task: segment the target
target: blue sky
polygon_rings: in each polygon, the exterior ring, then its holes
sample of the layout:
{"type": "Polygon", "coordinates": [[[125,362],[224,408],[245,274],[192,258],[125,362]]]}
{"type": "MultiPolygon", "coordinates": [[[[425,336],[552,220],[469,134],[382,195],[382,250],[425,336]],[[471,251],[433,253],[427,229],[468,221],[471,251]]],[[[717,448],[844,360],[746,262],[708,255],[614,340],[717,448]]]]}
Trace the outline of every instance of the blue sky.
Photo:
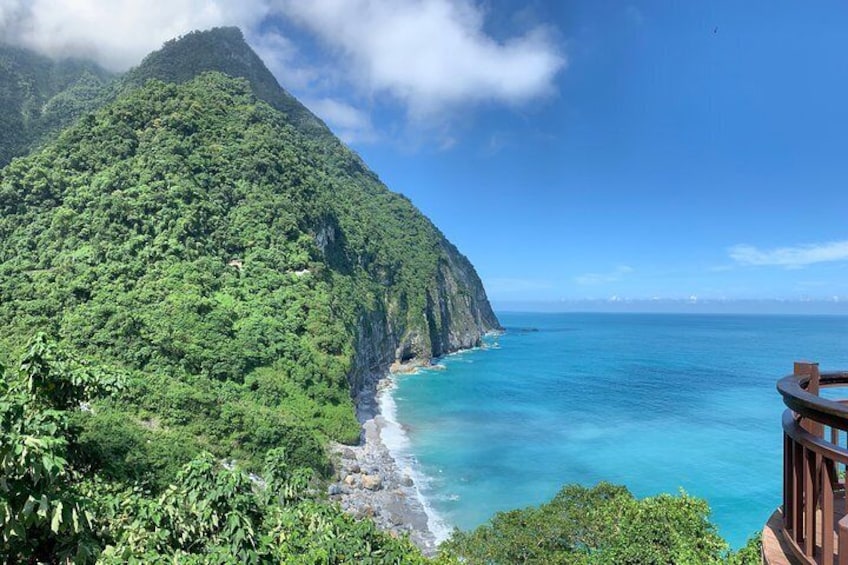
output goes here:
{"type": "Polygon", "coordinates": [[[683,302],[756,299],[848,301],[848,190],[848,57],[848,4],[841,2],[671,2],[408,0],[245,0],[239,3],[196,0],[155,0],[106,3],[89,0],[9,0],[0,5],[0,30],[10,39],[50,53],[68,53],[69,45],[121,71],[169,38],[192,29],[228,24],[239,25],[280,81],[355,149],[390,188],[406,195],[473,261],[496,307],[533,302],[569,304],[589,299],[600,301],[675,299],[683,302]]]}
{"type": "Polygon", "coordinates": [[[390,187],[407,194],[474,262],[495,302],[623,297],[635,298],[790,299],[848,297],[848,247],[846,243],[848,87],[846,4],[834,4],[809,13],[797,3],[769,3],[769,9],[741,2],[645,3],[634,7],[602,2],[562,3],[542,11],[544,20],[557,26],[568,66],[555,76],[556,93],[520,107],[482,107],[455,132],[458,140],[448,151],[428,146],[411,153],[393,143],[353,144],[390,187]]]}

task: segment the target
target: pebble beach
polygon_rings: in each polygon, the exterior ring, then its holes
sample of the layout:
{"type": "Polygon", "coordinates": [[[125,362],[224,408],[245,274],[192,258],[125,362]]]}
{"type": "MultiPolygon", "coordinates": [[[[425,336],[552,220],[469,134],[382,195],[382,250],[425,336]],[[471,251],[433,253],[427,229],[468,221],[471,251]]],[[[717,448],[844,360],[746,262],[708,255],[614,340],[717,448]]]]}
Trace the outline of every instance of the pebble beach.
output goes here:
{"type": "MultiPolygon", "coordinates": [[[[416,474],[406,462],[398,462],[386,443],[386,437],[400,432],[399,425],[393,419],[390,393],[392,374],[371,376],[356,399],[357,416],[363,427],[359,445],[349,446],[337,444],[332,447],[337,471],[336,481],[328,487],[329,498],[339,503],[344,510],[359,518],[369,517],[382,529],[393,535],[405,535],[427,555],[433,555],[439,542],[445,537],[446,528],[427,506],[416,482],[416,474]]],[[[410,368],[400,368],[399,372],[408,372],[410,368]]]]}

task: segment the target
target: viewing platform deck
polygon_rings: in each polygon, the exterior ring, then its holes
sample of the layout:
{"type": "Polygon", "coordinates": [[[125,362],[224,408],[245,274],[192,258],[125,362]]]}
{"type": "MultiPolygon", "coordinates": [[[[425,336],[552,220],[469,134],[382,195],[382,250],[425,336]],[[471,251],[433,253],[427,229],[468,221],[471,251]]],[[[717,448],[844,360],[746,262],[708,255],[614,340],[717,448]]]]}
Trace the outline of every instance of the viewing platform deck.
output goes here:
{"type": "Polygon", "coordinates": [[[820,373],[816,363],[796,363],[794,373],[778,382],[777,387],[788,409],[783,414],[784,447],[783,482],[783,505],[774,512],[763,530],[763,562],[769,565],[791,564],[848,565],[848,515],[846,511],[846,471],[848,459],[848,400],[836,399],[831,395],[821,396],[822,389],[848,387],[848,372],[820,373]]]}

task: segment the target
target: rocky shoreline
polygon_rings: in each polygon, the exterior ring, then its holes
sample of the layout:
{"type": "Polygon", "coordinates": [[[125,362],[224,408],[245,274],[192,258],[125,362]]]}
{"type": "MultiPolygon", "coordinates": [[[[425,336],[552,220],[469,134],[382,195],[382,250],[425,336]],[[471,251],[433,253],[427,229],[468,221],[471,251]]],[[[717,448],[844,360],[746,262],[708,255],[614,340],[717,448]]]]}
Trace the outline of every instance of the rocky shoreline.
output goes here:
{"type": "MultiPolygon", "coordinates": [[[[363,428],[359,446],[332,445],[337,471],[337,480],[328,487],[329,498],[340,503],[343,509],[357,517],[369,517],[382,529],[393,535],[409,535],[412,542],[420,548],[425,555],[432,555],[436,552],[437,539],[430,527],[429,519],[416,484],[408,469],[401,469],[385,444],[382,435],[386,426],[386,421],[380,410],[378,396],[383,389],[391,385],[390,375],[370,375],[356,398],[357,416],[363,428]]],[[[392,368],[392,373],[415,370],[409,366],[392,368]]]]}

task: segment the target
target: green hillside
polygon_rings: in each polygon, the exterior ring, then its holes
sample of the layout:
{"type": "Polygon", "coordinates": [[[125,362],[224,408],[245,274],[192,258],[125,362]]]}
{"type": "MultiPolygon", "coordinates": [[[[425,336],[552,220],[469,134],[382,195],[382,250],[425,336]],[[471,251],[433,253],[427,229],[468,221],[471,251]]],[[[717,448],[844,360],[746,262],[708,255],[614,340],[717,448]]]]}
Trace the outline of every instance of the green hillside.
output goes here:
{"type": "Polygon", "coordinates": [[[92,62],[72,59],[55,61],[26,50],[0,44],[0,168],[14,157],[25,154],[61,129],[71,124],[84,113],[97,107],[104,102],[104,96],[113,76],[92,62]]]}
{"type": "Polygon", "coordinates": [[[195,31],[165,43],[162,48],[148,55],[140,64],[125,74],[120,82],[123,89],[141,86],[148,80],[155,79],[178,84],[191,80],[200,72],[217,71],[232,77],[241,77],[249,81],[252,91],[257,98],[286,114],[288,122],[305,133],[326,137],[332,137],[331,133],[322,122],[291,95],[281,87],[260,58],[246,43],[241,31],[234,27],[223,27],[205,31],[195,31]]]}

